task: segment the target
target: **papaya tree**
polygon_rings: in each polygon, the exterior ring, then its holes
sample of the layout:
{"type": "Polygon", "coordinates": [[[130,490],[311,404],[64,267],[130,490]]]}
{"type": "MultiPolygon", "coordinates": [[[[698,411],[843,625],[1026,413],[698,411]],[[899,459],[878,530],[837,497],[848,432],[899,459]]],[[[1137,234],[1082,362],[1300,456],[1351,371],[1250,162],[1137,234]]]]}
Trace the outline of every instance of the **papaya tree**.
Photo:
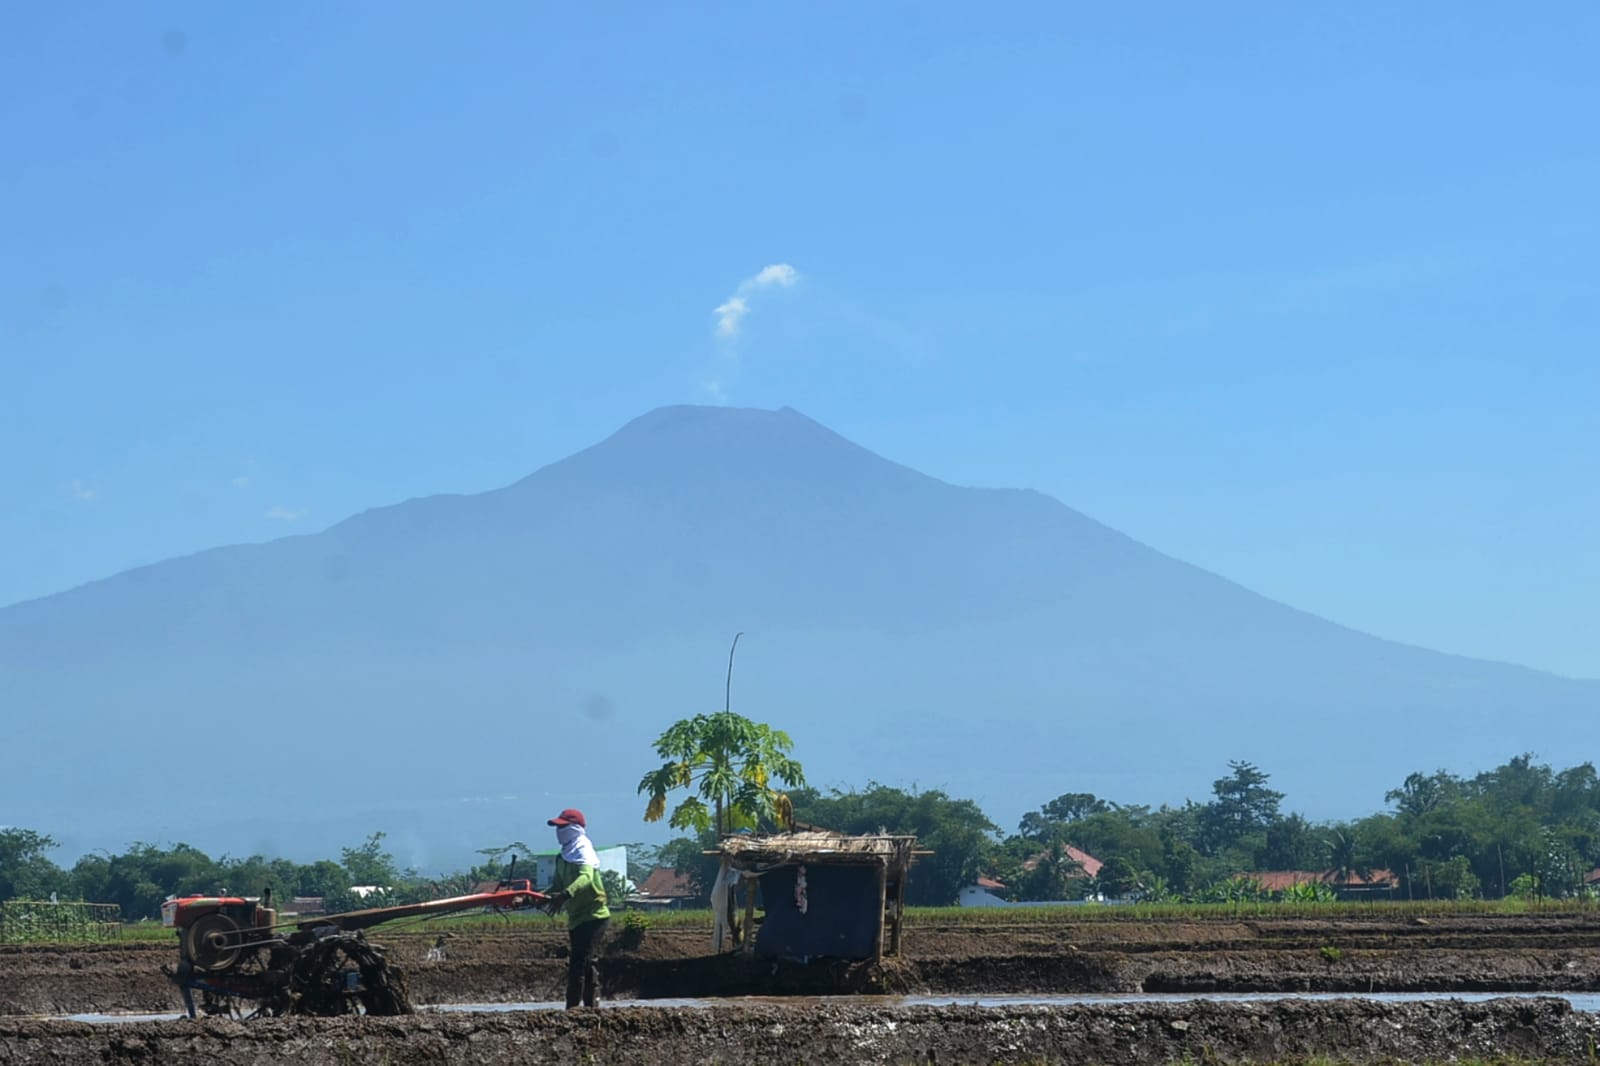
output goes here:
{"type": "Polygon", "coordinates": [[[703,832],[712,828],[719,836],[738,828],[753,828],[764,819],[776,820],[786,797],[776,786],[798,787],[804,784],[803,766],[789,754],[793,742],[785,732],[734,713],[730,709],[733,652],[739,639],[737,635],[730,650],[727,697],[723,711],[675,721],[656,741],[653,748],[664,761],[660,767],[644,775],[637,792],[649,795],[644,820],[651,822],[667,817],[668,795],[680,787],[692,793],[674,807],[667,821],[673,828],[703,832]]]}
{"type": "Polygon", "coordinates": [[[638,791],[649,796],[644,820],[657,821],[667,815],[668,794],[682,787],[692,792],[673,809],[668,820],[672,828],[697,831],[714,829],[719,836],[738,828],[755,827],[762,819],[776,820],[783,795],[777,784],[793,787],[805,784],[801,764],[788,754],[793,743],[785,732],[727,711],[676,721],[653,745],[664,764],[643,776],[638,791]]]}

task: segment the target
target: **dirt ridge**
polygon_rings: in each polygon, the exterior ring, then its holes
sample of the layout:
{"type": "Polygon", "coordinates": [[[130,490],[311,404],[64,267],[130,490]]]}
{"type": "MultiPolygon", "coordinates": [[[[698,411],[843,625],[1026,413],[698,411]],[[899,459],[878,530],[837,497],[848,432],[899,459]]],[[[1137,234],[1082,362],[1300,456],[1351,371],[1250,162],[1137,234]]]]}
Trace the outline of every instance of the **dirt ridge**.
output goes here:
{"type": "Polygon", "coordinates": [[[965,1007],[730,1006],[691,1011],[644,1007],[509,1014],[422,1015],[400,1018],[272,1019],[245,1024],[219,1020],[104,1025],[22,1020],[0,1021],[0,1066],[67,1066],[78,1063],[248,1064],[282,1060],[318,1066],[380,1061],[398,1066],[456,1060],[489,1064],[590,1062],[621,1065],[676,1066],[681,1063],[1049,1063],[1296,1062],[1315,1057],[1347,1062],[1421,1062],[1456,1057],[1514,1057],[1545,1062],[1588,1062],[1600,1037],[1600,1018],[1573,1011],[1564,1000],[1545,999],[1389,1004],[1371,1001],[1080,1005],[997,1009],[965,1007]]]}

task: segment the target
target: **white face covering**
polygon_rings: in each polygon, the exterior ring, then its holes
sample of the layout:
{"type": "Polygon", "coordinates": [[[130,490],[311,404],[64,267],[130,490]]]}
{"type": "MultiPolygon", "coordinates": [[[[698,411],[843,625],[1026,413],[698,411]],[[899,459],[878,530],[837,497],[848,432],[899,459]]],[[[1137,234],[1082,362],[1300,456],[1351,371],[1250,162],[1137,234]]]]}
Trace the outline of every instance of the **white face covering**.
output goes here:
{"type": "Polygon", "coordinates": [[[584,828],[576,825],[556,826],[556,836],[561,848],[561,857],[566,861],[583,866],[599,866],[598,859],[595,848],[589,839],[584,828]]]}

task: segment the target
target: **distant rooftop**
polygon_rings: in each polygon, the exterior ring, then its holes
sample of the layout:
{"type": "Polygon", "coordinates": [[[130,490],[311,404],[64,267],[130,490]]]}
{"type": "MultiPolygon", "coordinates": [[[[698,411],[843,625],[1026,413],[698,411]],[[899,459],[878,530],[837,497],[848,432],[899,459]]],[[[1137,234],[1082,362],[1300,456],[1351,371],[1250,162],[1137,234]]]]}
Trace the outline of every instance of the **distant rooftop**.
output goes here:
{"type": "Polygon", "coordinates": [[[637,890],[636,896],[658,899],[691,899],[697,895],[690,878],[687,874],[669,867],[658,867],[650,873],[637,890]]]}
{"type": "Polygon", "coordinates": [[[1321,883],[1334,887],[1351,888],[1390,888],[1399,882],[1391,871],[1382,869],[1369,871],[1365,876],[1353,871],[1341,878],[1333,869],[1319,871],[1290,870],[1248,872],[1239,876],[1258,882],[1267,891],[1281,892],[1302,884],[1321,883]]]}

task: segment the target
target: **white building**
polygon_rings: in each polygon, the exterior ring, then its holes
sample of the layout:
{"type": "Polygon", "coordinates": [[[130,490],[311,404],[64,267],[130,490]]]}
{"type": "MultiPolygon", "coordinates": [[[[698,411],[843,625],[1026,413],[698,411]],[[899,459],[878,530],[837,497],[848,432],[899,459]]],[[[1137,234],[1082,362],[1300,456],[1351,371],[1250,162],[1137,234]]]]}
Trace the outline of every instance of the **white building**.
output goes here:
{"type": "Polygon", "coordinates": [[[963,887],[958,896],[957,905],[964,907],[1005,907],[1014,905],[998,894],[1005,890],[1004,884],[991,878],[980,876],[976,883],[963,887]]]}
{"type": "MultiPolygon", "coordinates": [[[[534,861],[533,882],[535,889],[541,889],[548,887],[554,879],[555,863],[560,854],[559,850],[536,853],[529,857],[534,861]]],[[[626,845],[618,845],[613,847],[601,848],[597,847],[596,853],[601,871],[612,871],[627,881],[627,852],[626,845]]]]}

